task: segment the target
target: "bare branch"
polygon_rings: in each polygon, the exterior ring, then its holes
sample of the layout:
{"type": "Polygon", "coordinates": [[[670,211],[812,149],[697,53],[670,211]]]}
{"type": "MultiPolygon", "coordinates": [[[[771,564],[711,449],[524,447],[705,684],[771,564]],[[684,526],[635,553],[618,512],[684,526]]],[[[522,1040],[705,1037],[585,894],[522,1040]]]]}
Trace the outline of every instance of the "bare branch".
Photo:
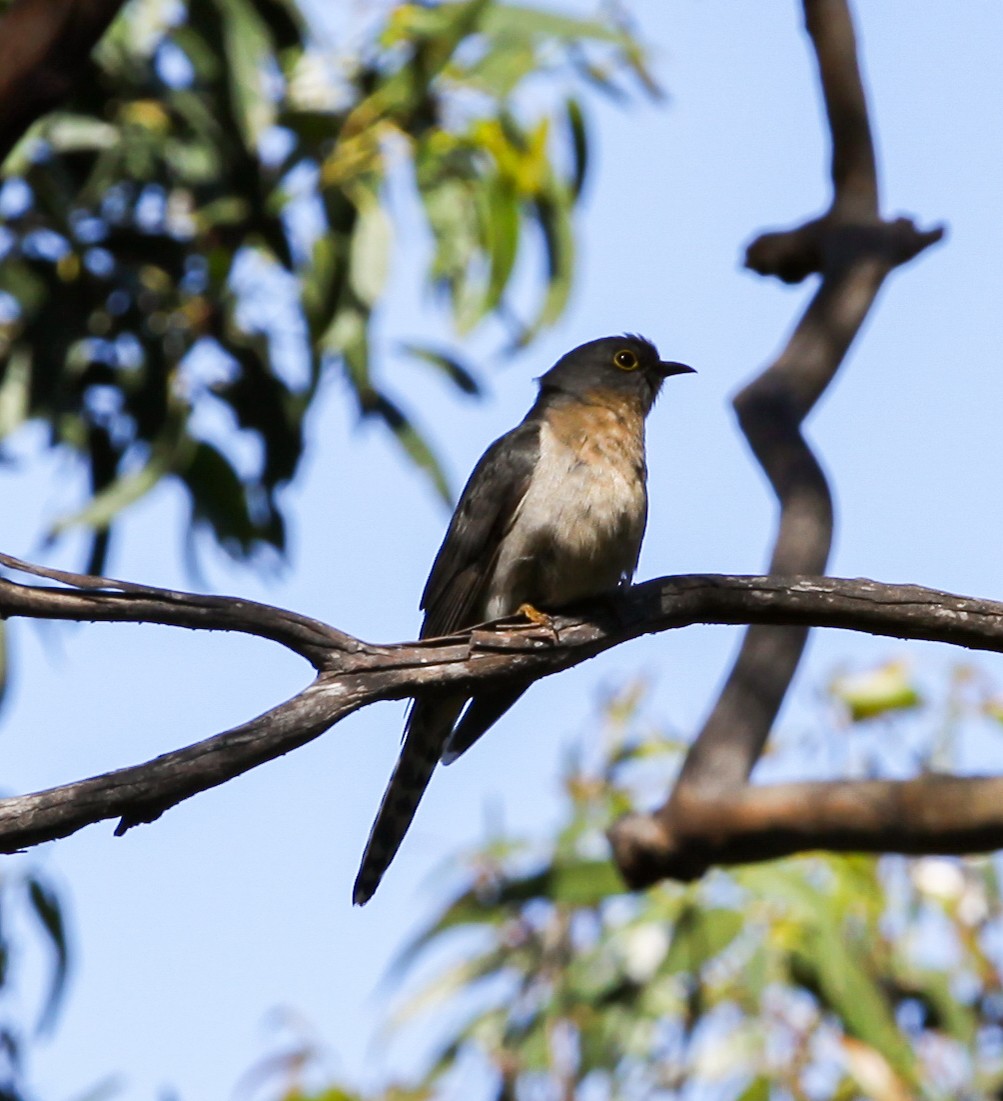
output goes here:
{"type": "Polygon", "coordinates": [[[279,642],[319,668],[331,649],[361,646],[356,639],[317,620],[271,606],[236,598],[180,592],[95,576],[71,573],[32,564],[0,553],[0,566],[58,581],[82,591],[27,586],[0,579],[0,617],[21,617],[98,622],[143,622],[199,629],[238,631],[279,642]]]}
{"type": "Polygon", "coordinates": [[[865,94],[858,61],[855,34],[847,0],[804,0],[805,25],[815,53],[832,141],[831,172],[833,187],[832,211],[843,221],[866,221],[877,218],[879,213],[879,194],[873,143],[865,94]]]}
{"type": "MultiPolygon", "coordinates": [[[[37,793],[0,800],[0,851],[8,852],[68,834],[102,819],[120,818],[118,833],[140,822],[150,822],[171,806],[308,742],[356,710],[376,701],[433,693],[485,691],[507,681],[527,683],[578,664],[614,646],[641,635],[702,623],[837,627],[889,636],[930,640],[1003,653],[1003,603],[966,598],[914,586],[890,586],[864,580],[693,575],[651,581],[555,617],[553,632],[513,619],[444,638],[388,645],[369,644],[302,615],[240,599],[189,594],[122,583],[59,573],[61,580],[73,579],[78,591],[0,581],[0,616],[161,623],[195,629],[232,630],[272,639],[307,657],[321,672],[299,695],[243,725],[142,764],[37,793]]],[[[775,841],[766,814],[733,817],[730,835],[705,808],[718,805],[689,790],[682,814],[673,820],[631,819],[619,825],[615,843],[635,876],[639,867],[678,870],[719,858],[714,839],[719,838],[722,861],[745,849],[744,827],[767,843],[817,847],[839,828],[854,830],[850,820],[840,827],[838,798],[815,835],[807,824],[795,840],[775,841]],[[636,837],[647,836],[650,844],[638,846],[636,837]]],[[[971,808],[954,836],[983,827],[971,808]]],[[[4,557],[2,561],[25,571],[56,576],[55,572],[4,557]]],[[[793,837],[781,817],[775,837],[793,837]]],[[[743,789],[740,798],[754,800],[759,789],[743,789]]],[[[996,829],[989,815],[983,823],[986,830],[996,829]]]]}
{"type": "MultiPolygon", "coordinates": [[[[805,22],[815,51],[832,138],[833,200],[828,214],[793,230],[765,235],[748,247],[747,261],[755,270],[794,281],[818,270],[824,278],[778,359],[736,396],[734,403],[742,429],[779,500],[780,521],[769,569],[772,575],[823,574],[831,547],[833,516],[831,496],[823,470],[802,435],[802,423],[834,377],[889,273],[942,237],[942,230],[920,231],[906,218],[887,223],[880,221],[874,151],[847,0],[804,0],[805,22]]],[[[751,627],[725,685],[685,761],[674,795],[659,813],[664,831],[678,814],[684,788],[699,788],[704,795],[741,788],[758,760],[800,660],[807,637],[806,630],[751,627]]],[[[647,828],[638,837],[658,832],[647,828]]]]}
{"type": "Polygon", "coordinates": [[[345,683],[327,689],[315,684],[294,698],[247,723],[183,749],[168,753],[151,761],[37,793],[0,800],[0,851],[11,852],[67,835],[103,819],[120,818],[116,836],[138,823],[154,821],[167,809],[193,795],[231,779],[260,764],[308,743],[359,705],[345,683]]]}
{"type": "Polygon", "coordinates": [[[698,878],[712,866],[761,861],[817,849],[841,852],[924,854],[963,854],[1003,849],[1003,777],[959,777],[932,775],[906,781],[844,781],[748,786],[726,796],[704,797],[691,792],[681,795],[674,829],[652,829],[653,821],[649,816],[626,817],[609,830],[618,866],[628,883],[637,889],[665,878],[688,880],[698,878]]]}
{"type": "Polygon", "coordinates": [[[32,123],[68,96],[84,71],[90,52],[122,7],[125,0],[14,0],[0,22],[0,164],[32,123]]]}

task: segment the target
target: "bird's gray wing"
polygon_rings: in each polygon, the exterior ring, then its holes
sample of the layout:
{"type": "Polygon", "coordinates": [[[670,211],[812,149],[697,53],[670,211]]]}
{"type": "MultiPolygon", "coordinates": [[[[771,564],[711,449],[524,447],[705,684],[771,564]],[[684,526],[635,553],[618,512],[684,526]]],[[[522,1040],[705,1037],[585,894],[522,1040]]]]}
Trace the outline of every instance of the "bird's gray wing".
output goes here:
{"type": "Polygon", "coordinates": [[[527,491],[539,454],[539,421],[527,419],[489,447],[473,471],[463,491],[427,581],[420,604],[425,613],[421,634],[423,638],[441,636],[472,625],[479,620],[481,599],[494,567],[499,548],[527,491]]]}
{"type": "MultiPolygon", "coordinates": [[[[494,568],[497,552],[526,492],[539,454],[539,424],[529,419],[491,445],[473,471],[463,491],[431,571],[420,603],[426,614],[421,637],[436,637],[471,625],[478,620],[483,592],[494,568]]],[[[353,892],[353,902],[363,905],[372,895],[399,848],[467,697],[451,695],[417,700],[409,713],[402,750],[371,830],[353,892]]]]}

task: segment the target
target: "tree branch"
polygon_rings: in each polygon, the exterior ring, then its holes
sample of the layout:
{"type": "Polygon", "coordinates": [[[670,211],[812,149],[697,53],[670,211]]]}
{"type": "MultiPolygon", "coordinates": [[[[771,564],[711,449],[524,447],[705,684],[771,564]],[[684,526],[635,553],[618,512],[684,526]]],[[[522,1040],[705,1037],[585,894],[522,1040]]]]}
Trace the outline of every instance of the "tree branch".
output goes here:
{"type": "MultiPolygon", "coordinates": [[[[448,637],[388,645],[369,644],[317,621],[279,608],[230,597],[204,596],[49,570],[0,555],[2,564],[67,584],[72,588],[25,585],[0,578],[0,617],[159,623],[204,630],[230,630],[268,638],[308,658],[318,671],[316,679],[294,698],[235,728],[142,764],[28,795],[0,800],[0,851],[9,852],[68,834],[103,819],[120,818],[117,834],[138,823],[152,821],[171,806],[310,741],[359,708],[380,700],[454,691],[485,691],[509,680],[525,683],[563,670],[640,635],[704,623],[834,627],[1003,652],[1003,605],[913,586],[892,586],[864,580],[694,575],[652,580],[555,617],[553,633],[516,618],[448,637]]],[[[774,789],[747,788],[722,800],[686,794],[687,801],[671,832],[660,829],[641,847],[635,837],[655,819],[635,819],[619,824],[613,836],[615,850],[632,882],[649,882],[651,876],[690,874],[712,862],[754,858],[824,845],[881,849],[904,846],[905,824],[887,846],[877,825],[869,833],[854,798],[815,799],[814,789],[835,792],[840,785],[788,785],[774,789]],[[805,791],[814,811],[799,827],[795,822],[797,801],[805,791]],[[720,814],[721,804],[734,805],[734,814],[720,814]]],[[[956,828],[943,829],[945,850],[933,835],[934,814],[912,819],[908,830],[918,851],[957,851],[952,845],[1003,846],[1003,826],[996,802],[966,797],[956,828]]],[[[870,822],[894,821],[911,789],[894,784],[872,787],[870,822]],[[886,793],[893,809],[882,811],[875,801],[886,793]]]]}
{"type": "MultiPolygon", "coordinates": [[[[834,194],[828,213],[794,229],[764,234],[749,246],[745,262],[753,270],[794,283],[817,271],[822,275],[820,286],[776,361],[734,398],[740,425],[780,502],[779,525],[769,567],[771,575],[822,574],[831,548],[833,518],[831,494],[821,466],[802,435],[802,423],[835,376],[889,273],[943,237],[943,229],[920,231],[907,219],[885,222],[880,218],[874,150],[851,17],[846,0],[804,0],[805,23],[816,58],[832,141],[831,173],[834,194]]],[[[693,809],[745,797],[747,781],[762,751],[799,663],[807,638],[807,624],[782,627],[750,626],[726,683],[686,758],[674,791],[653,817],[630,816],[611,832],[617,858],[633,881],[644,881],[637,867],[671,867],[680,844],[706,820],[693,809]]]]}
{"type": "Polygon", "coordinates": [[[71,586],[73,590],[33,587],[0,580],[0,618],[20,617],[98,622],[143,622],[197,629],[239,631],[281,643],[319,668],[332,648],[360,646],[356,639],[319,621],[265,604],[222,596],[190,594],[107,578],[46,568],[0,553],[0,565],[71,586]]]}
{"type": "Polygon", "coordinates": [[[651,828],[652,818],[641,815],[624,817],[609,832],[620,870],[631,887],[640,888],[666,878],[691,881],[715,865],[762,861],[812,850],[853,852],[956,855],[997,850],[1003,846],[1003,777],[959,777],[932,775],[906,781],[841,781],[744,786],[740,791],[719,797],[681,795],[674,829],[651,828]],[[644,844],[636,844],[645,829],[650,833],[644,844]]]}
{"type": "Polygon", "coordinates": [[[92,49],[123,6],[124,0],[14,0],[0,22],[0,164],[32,123],[67,97],[82,75],[92,49]]]}
{"type": "MultiPolygon", "coordinates": [[[[823,470],[802,435],[801,425],[835,375],[889,272],[940,237],[937,230],[923,236],[908,222],[881,224],[878,213],[876,168],[851,19],[845,0],[804,0],[806,24],[815,51],[832,137],[833,201],[828,215],[786,235],[774,235],[770,247],[776,247],[778,237],[786,238],[785,264],[792,264],[791,244],[806,250],[798,268],[823,271],[821,285],[777,360],[736,396],[734,404],[742,428],[780,503],[780,521],[769,569],[771,574],[823,574],[831,546],[833,518],[831,497],[823,470]]],[[[751,629],[747,632],[729,678],[684,763],[677,786],[718,792],[742,786],[759,758],[802,655],[807,636],[804,629],[751,629]]],[[[660,812],[667,822],[675,812],[671,798],[660,812]]],[[[750,255],[762,258],[762,243],[750,245],[750,255]]]]}

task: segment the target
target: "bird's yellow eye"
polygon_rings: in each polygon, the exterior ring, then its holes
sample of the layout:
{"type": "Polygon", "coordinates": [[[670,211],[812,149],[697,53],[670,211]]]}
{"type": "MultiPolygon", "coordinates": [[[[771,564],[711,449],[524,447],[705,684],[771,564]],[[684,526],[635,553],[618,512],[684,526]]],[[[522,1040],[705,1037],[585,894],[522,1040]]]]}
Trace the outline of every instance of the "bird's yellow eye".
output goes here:
{"type": "Polygon", "coordinates": [[[630,349],[621,349],[615,353],[613,360],[614,364],[622,370],[627,371],[635,370],[639,365],[639,360],[636,354],[630,349]]]}

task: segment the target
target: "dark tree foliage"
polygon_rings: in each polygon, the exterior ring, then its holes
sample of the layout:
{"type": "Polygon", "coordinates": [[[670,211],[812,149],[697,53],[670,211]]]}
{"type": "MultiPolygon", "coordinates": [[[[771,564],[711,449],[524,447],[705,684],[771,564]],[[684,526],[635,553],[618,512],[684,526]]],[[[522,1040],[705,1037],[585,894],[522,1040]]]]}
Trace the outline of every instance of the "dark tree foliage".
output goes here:
{"type": "MultiPolygon", "coordinates": [[[[0,198],[0,442],[30,420],[47,425],[49,445],[77,455],[89,473],[90,497],[75,514],[57,519],[49,534],[82,524],[94,532],[88,570],[102,570],[115,517],[165,477],[179,479],[189,494],[192,518],[238,559],[286,546],[281,490],[295,476],[303,453],[304,425],[319,386],[329,370],[342,373],[360,415],[383,422],[446,498],[450,493],[434,452],[405,409],[391,398],[371,353],[371,325],[394,254],[388,182],[416,191],[433,243],[424,278],[463,333],[490,315],[504,318],[511,339],[523,343],[560,315],[570,290],[573,255],[572,213],[586,173],[587,143],[582,104],[569,93],[574,81],[614,92],[629,74],[648,84],[639,49],[625,29],[486,0],[395,6],[382,25],[336,44],[334,63],[293,0],[194,0],[185,7],[144,0],[128,8],[101,42],[70,101],[40,124],[7,160],[0,198]],[[510,302],[513,266],[528,237],[542,241],[538,301],[510,302]]],[[[467,393],[479,392],[478,379],[453,355],[418,346],[412,351],[467,393]]]]}

